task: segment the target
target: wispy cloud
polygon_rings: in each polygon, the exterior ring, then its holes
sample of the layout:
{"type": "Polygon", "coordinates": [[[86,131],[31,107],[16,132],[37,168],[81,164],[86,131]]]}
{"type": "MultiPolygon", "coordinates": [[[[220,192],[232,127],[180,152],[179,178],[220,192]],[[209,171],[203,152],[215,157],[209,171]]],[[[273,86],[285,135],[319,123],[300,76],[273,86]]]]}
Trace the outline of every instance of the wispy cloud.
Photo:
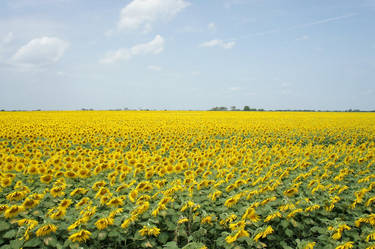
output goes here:
{"type": "Polygon", "coordinates": [[[163,69],[159,66],[153,65],[149,65],[147,68],[152,71],[160,71],[163,69]]]}
{"type": "Polygon", "coordinates": [[[234,47],[236,43],[234,41],[224,42],[223,40],[215,39],[200,44],[200,47],[220,47],[226,49],[230,49],[234,47]]]}
{"type": "Polygon", "coordinates": [[[127,60],[133,58],[131,57],[139,55],[156,54],[154,55],[161,53],[163,50],[165,41],[163,37],[159,35],[156,35],[154,39],[152,41],[145,43],[138,44],[130,48],[121,48],[115,51],[108,52],[105,57],[100,60],[99,62],[104,64],[108,64],[123,60],[127,60]]]}
{"type": "Polygon", "coordinates": [[[210,22],[207,27],[208,27],[209,31],[213,32],[216,31],[216,24],[214,22],[210,22]]]}
{"type": "Polygon", "coordinates": [[[317,25],[322,24],[328,23],[336,21],[350,18],[358,15],[358,13],[353,13],[349,14],[335,17],[328,18],[312,22],[293,26],[287,29],[289,29],[289,30],[301,28],[313,26],[317,25]]]}
{"type": "Polygon", "coordinates": [[[285,31],[295,30],[296,29],[300,29],[313,26],[318,25],[329,23],[345,19],[351,18],[358,15],[358,13],[353,13],[349,14],[340,16],[332,17],[315,21],[306,23],[299,24],[285,28],[278,28],[267,30],[260,32],[258,32],[240,37],[241,38],[247,38],[252,37],[263,36],[271,34],[278,33],[285,31]]]}
{"type": "Polygon", "coordinates": [[[295,39],[298,41],[303,41],[308,40],[311,38],[307,35],[302,35],[304,36],[298,37],[295,39]]]}

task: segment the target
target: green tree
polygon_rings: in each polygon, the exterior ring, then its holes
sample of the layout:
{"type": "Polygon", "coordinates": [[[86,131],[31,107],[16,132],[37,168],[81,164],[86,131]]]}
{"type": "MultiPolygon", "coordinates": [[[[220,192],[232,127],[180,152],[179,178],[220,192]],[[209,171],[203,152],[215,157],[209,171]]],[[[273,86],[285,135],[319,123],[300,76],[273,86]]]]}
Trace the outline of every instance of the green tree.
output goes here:
{"type": "Polygon", "coordinates": [[[250,107],[248,106],[244,106],[243,111],[250,111],[250,107]]]}

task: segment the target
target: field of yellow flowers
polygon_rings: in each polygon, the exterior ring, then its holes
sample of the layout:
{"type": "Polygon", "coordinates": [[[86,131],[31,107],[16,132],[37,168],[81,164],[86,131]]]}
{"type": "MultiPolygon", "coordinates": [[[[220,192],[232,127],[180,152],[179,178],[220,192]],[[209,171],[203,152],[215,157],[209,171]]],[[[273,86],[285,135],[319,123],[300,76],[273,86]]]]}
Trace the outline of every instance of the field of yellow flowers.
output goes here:
{"type": "Polygon", "coordinates": [[[375,115],[362,113],[203,112],[163,111],[74,111],[70,112],[0,112],[0,248],[165,248],[170,249],[237,248],[297,248],[301,249],[324,248],[346,249],[351,248],[375,249],[375,115]]]}

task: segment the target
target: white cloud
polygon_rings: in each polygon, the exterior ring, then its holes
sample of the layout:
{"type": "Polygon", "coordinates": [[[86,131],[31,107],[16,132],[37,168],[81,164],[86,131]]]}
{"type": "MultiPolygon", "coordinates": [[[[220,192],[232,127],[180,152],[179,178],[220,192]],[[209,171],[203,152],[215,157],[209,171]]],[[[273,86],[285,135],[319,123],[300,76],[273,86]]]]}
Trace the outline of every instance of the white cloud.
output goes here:
{"type": "Polygon", "coordinates": [[[230,8],[235,5],[239,5],[246,4],[250,2],[249,0],[226,0],[224,5],[226,8],[230,8]]]}
{"type": "Polygon", "coordinates": [[[211,31],[216,31],[216,24],[214,22],[210,22],[208,25],[208,29],[211,31]]]}
{"type": "Polygon", "coordinates": [[[233,41],[229,42],[225,42],[221,40],[215,39],[214,40],[208,41],[201,44],[200,43],[200,47],[214,47],[216,46],[221,47],[225,49],[230,49],[234,47],[235,46],[235,42],[233,41]]]}
{"type": "Polygon", "coordinates": [[[190,3],[183,0],[133,0],[121,10],[120,19],[117,25],[119,29],[126,30],[134,30],[141,29],[145,32],[151,31],[153,23],[160,21],[164,21],[169,20],[176,16],[179,12],[190,5],[190,3]]]}
{"type": "Polygon", "coordinates": [[[65,52],[69,48],[69,43],[65,41],[55,37],[43,37],[37,38],[32,40],[25,45],[18,49],[11,59],[12,63],[31,66],[43,66],[55,63],[60,60],[65,52]]]}
{"type": "Polygon", "coordinates": [[[115,51],[107,53],[107,54],[104,58],[100,60],[100,63],[104,63],[107,64],[116,62],[122,60],[127,60],[137,55],[156,54],[158,54],[162,52],[164,48],[164,44],[165,42],[163,37],[159,35],[156,35],[154,39],[148,43],[138,44],[130,48],[121,48],[115,51]]]}
{"type": "Polygon", "coordinates": [[[149,65],[147,68],[152,71],[160,71],[163,69],[159,66],[153,65],[149,65]]]}
{"type": "Polygon", "coordinates": [[[13,32],[11,32],[7,33],[4,37],[4,38],[1,39],[1,43],[6,44],[11,43],[13,41],[14,37],[13,32]]]}
{"type": "Polygon", "coordinates": [[[281,85],[281,87],[286,88],[290,87],[293,85],[289,82],[283,82],[281,85]]]}
{"type": "Polygon", "coordinates": [[[235,86],[227,88],[231,91],[237,91],[241,90],[241,87],[235,86]]]}
{"type": "Polygon", "coordinates": [[[303,36],[297,38],[296,40],[299,41],[308,40],[311,38],[307,35],[303,35],[303,36]]]}

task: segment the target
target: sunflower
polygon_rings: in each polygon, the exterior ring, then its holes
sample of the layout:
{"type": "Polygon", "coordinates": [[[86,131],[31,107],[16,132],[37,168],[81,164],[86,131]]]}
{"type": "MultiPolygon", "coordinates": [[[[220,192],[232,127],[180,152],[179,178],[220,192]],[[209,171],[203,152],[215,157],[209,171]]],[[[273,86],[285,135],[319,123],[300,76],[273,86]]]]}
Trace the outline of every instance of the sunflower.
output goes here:
{"type": "Polygon", "coordinates": [[[227,236],[225,240],[226,240],[227,243],[232,243],[236,241],[238,239],[242,237],[249,237],[249,233],[246,230],[242,229],[237,232],[236,233],[236,234],[232,236],[232,235],[227,236]]]}
{"type": "Polygon", "coordinates": [[[7,177],[6,178],[2,178],[1,181],[1,186],[4,188],[10,186],[12,183],[12,179],[7,177]]]}
{"type": "Polygon", "coordinates": [[[207,216],[203,218],[202,217],[201,224],[212,224],[212,216],[207,216]]]}
{"type": "Polygon", "coordinates": [[[53,178],[53,176],[49,174],[45,175],[40,177],[40,181],[43,183],[46,183],[47,184],[51,182],[53,178]]]}
{"type": "Polygon", "coordinates": [[[10,207],[5,210],[4,215],[5,218],[11,218],[17,216],[20,212],[24,211],[24,207],[22,206],[14,205],[10,207]]]}
{"type": "Polygon", "coordinates": [[[110,225],[112,225],[114,221],[114,219],[110,217],[106,217],[108,218],[102,218],[96,221],[95,226],[98,228],[96,229],[102,230],[109,226],[110,225]]]}
{"type": "Polygon", "coordinates": [[[61,201],[59,205],[60,208],[62,209],[66,209],[72,204],[72,200],[68,199],[65,199],[61,201]]]}
{"type": "Polygon", "coordinates": [[[41,227],[36,231],[36,235],[39,237],[47,235],[53,232],[54,233],[56,233],[57,228],[58,227],[52,224],[46,224],[41,227]]]}
{"type": "Polygon", "coordinates": [[[81,230],[69,236],[69,240],[73,241],[74,242],[85,242],[90,238],[91,234],[92,233],[87,230],[81,230]]]}
{"type": "Polygon", "coordinates": [[[121,228],[125,229],[130,226],[133,221],[134,223],[135,218],[134,220],[131,216],[130,218],[124,220],[122,224],[121,223],[121,228]]]}
{"type": "Polygon", "coordinates": [[[6,199],[10,201],[19,201],[23,199],[27,193],[23,191],[16,191],[12,193],[11,193],[6,196],[6,199]]]}
{"type": "Polygon", "coordinates": [[[244,214],[242,218],[242,219],[247,220],[251,220],[253,222],[257,222],[259,220],[259,216],[256,213],[254,209],[254,208],[249,207],[251,208],[249,208],[247,209],[244,214]]]}
{"type": "Polygon", "coordinates": [[[156,227],[143,226],[143,228],[142,229],[138,231],[141,235],[142,236],[153,236],[157,237],[160,233],[160,229],[156,227]]]}
{"type": "Polygon", "coordinates": [[[138,194],[138,191],[134,189],[134,190],[131,191],[128,195],[129,200],[134,203],[136,198],[137,198],[138,194]]]}
{"type": "Polygon", "coordinates": [[[119,197],[116,197],[112,198],[112,199],[108,201],[106,205],[111,207],[115,207],[122,206],[124,205],[123,200],[119,197]]]}
{"type": "Polygon", "coordinates": [[[83,195],[87,193],[88,191],[87,189],[83,188],[77,188],[73,190],[70,194],[71,198],[72,197],[79,194],[83,194],[83,195]]]}
{"type": "Polygon", "coordinates": [[[22,205],[24,209],[31,209],[38,205],[41,202],[38,200],[32,199],[30,198],[26,198],[23,203],[22,205]]]}
{"type": "Polygon", "coordinates": [[[52,213],[50,216],[51,218],[56,220],[63,219],[65,217],[66,211],[65,209],[59,208],[58,208],[56,212],[52,213]]]}
{"type": "Polygon", "coordinates": [[[62,186],[56,186],[58,187],[54,187],[50,190],[50,194],[54,197],[57,198],[55,197],[60,197],[65,195],[64,191],[63,193],[64,189],[62,186]]]}
{"type": "Polygon", "coordinates": [[[177,224],[181,224],[185,223],[189,221],[188,218],[182,218],[178,220],[177,224]]]}
{"type": "Polygon", "coordinates": [[[4,212],[9,208],[8,205],[4,204],[3,204],[1,205],[0,206],[0,213],[4,212]]]}

